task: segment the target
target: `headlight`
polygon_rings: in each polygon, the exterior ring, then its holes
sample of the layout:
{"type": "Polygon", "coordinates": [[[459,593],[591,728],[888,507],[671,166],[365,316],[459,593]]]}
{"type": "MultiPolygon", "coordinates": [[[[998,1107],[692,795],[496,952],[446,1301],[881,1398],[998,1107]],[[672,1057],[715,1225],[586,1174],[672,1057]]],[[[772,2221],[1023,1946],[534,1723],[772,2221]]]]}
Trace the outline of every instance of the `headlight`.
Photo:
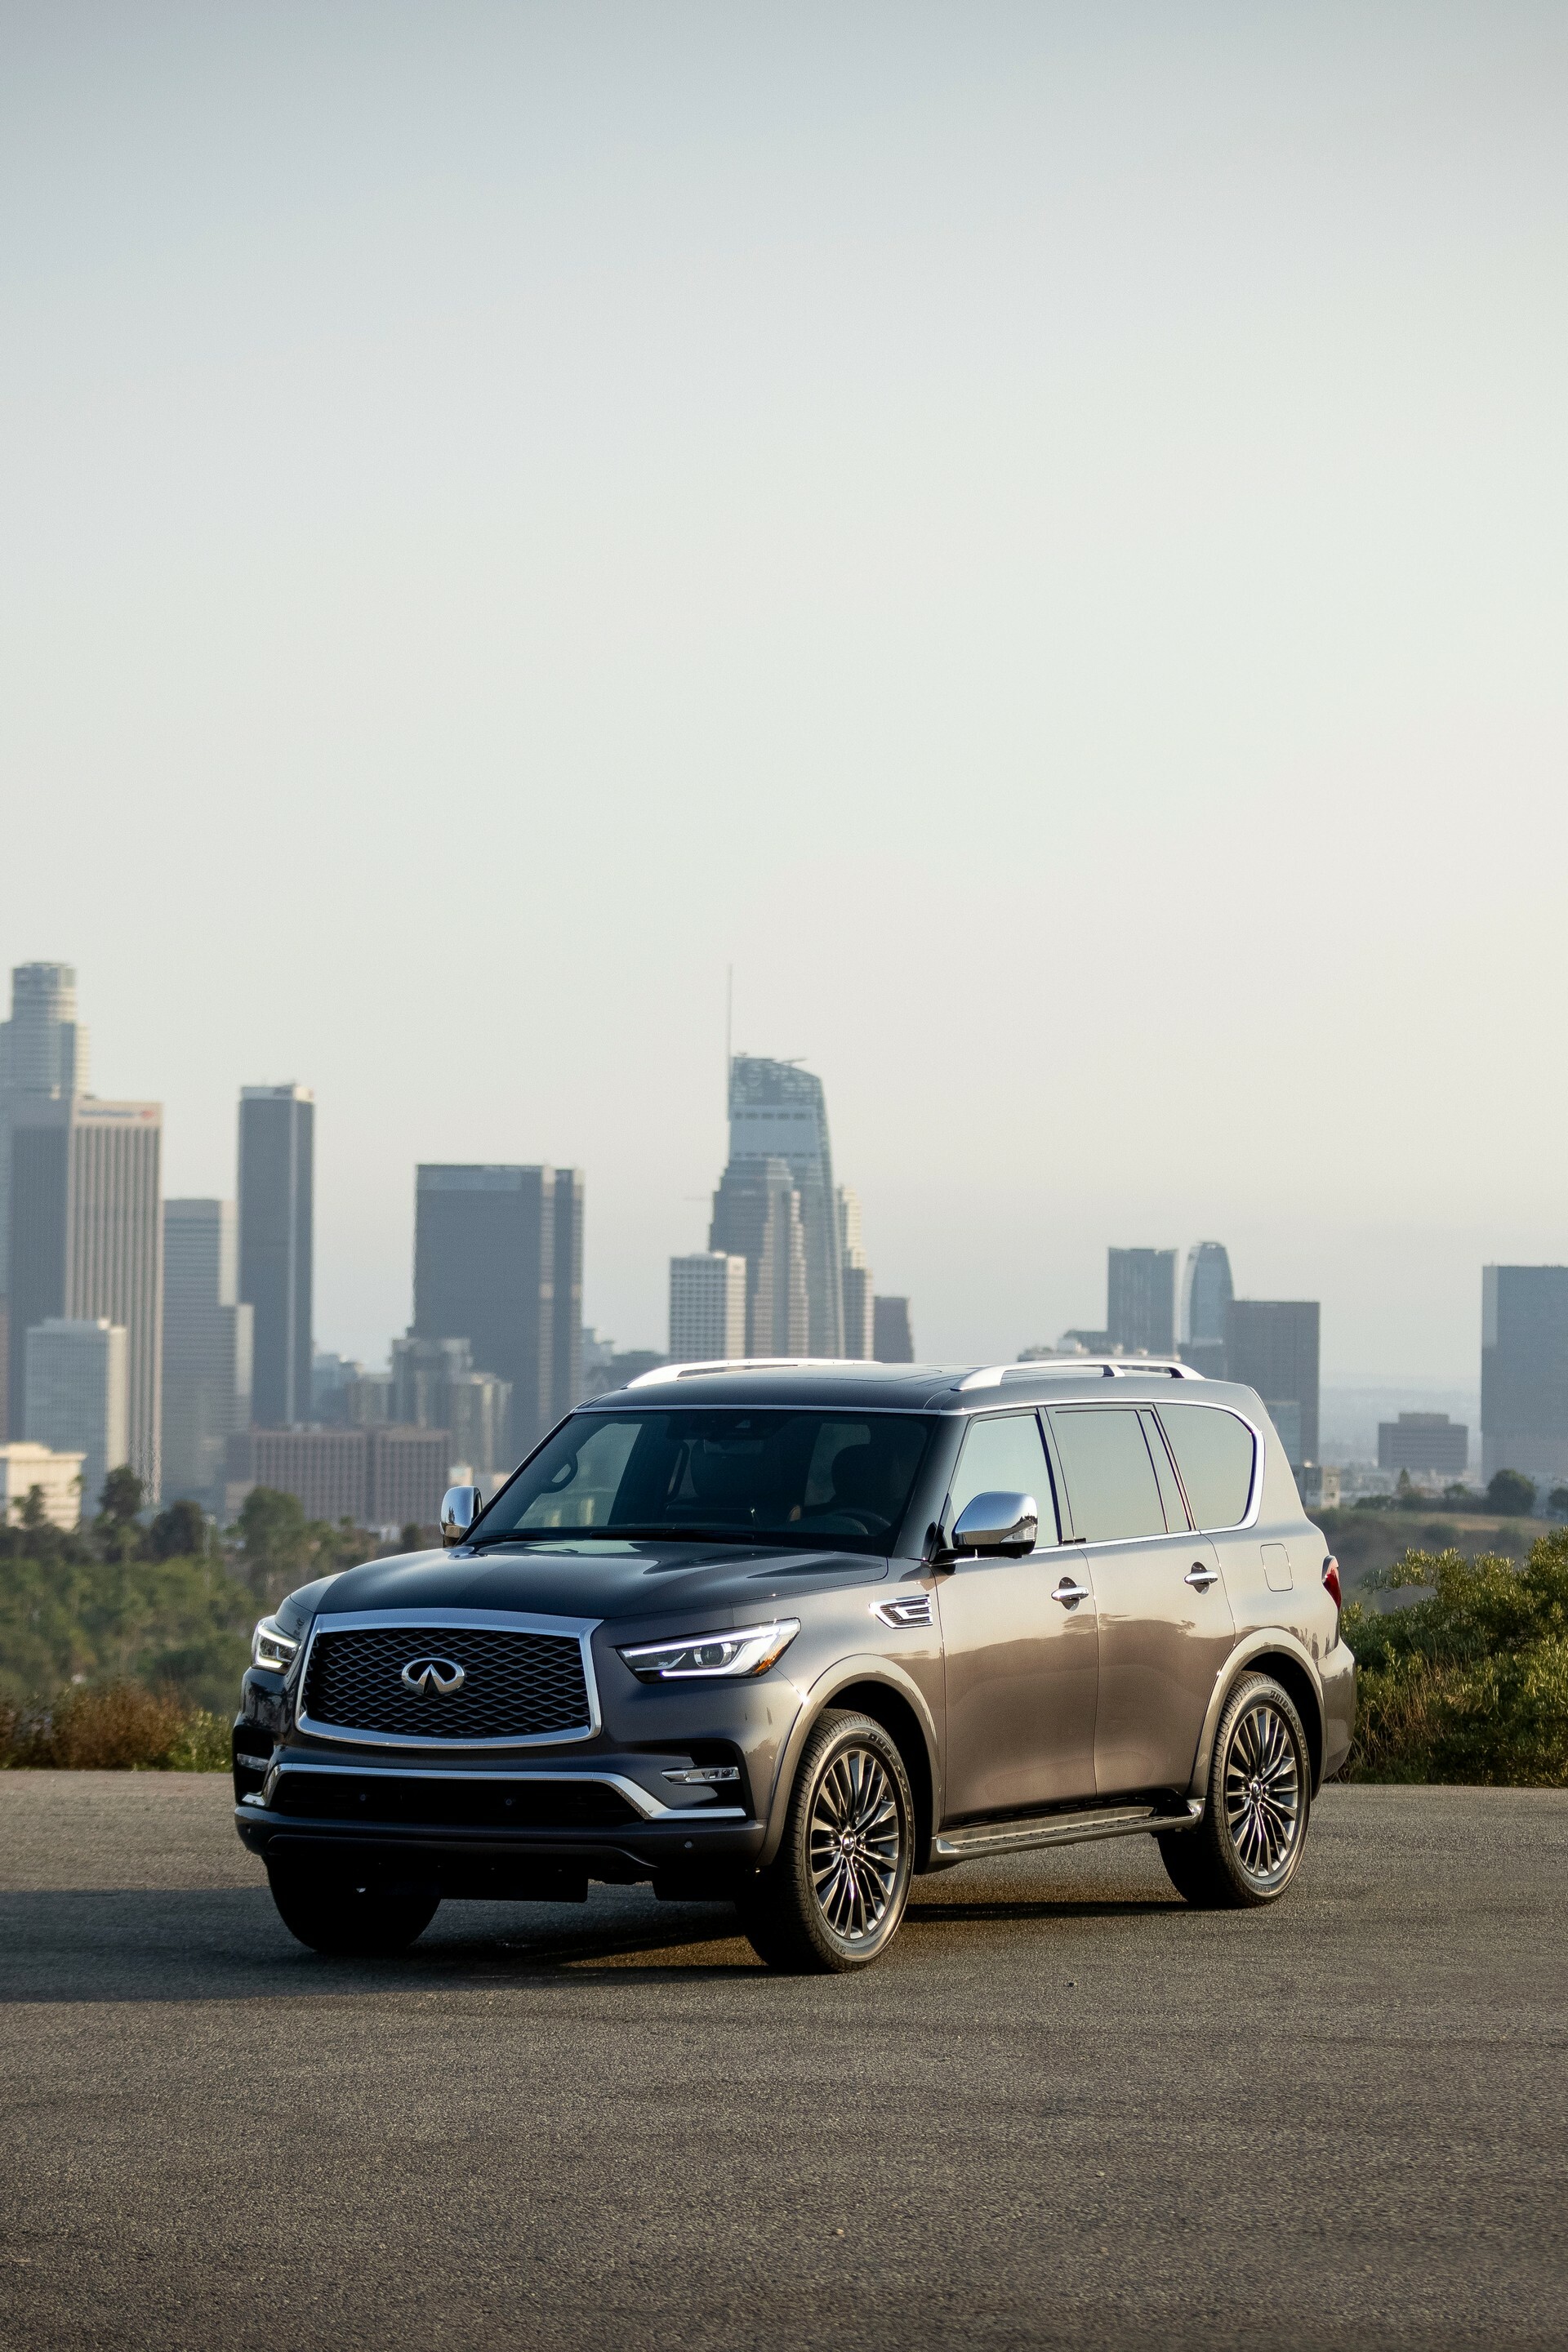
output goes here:
{"type": "Polygon", "coordinates": [[[692,1678],[739,1677],[759,1675],[773,1664],[799,1631],[799,1621],[790,1619],[734,1630],[621,1650],[620,1654],[634,1673],[644,1681],[692,1678]]]}
{"type": "Polygon", "coordinates": [[[252,1665],[284,1674],[297,1654],[299,1642],[281,1631],[275,1617],[268,1616],[259,1621],[255,1629],[252,1641],[252,1665]]]}

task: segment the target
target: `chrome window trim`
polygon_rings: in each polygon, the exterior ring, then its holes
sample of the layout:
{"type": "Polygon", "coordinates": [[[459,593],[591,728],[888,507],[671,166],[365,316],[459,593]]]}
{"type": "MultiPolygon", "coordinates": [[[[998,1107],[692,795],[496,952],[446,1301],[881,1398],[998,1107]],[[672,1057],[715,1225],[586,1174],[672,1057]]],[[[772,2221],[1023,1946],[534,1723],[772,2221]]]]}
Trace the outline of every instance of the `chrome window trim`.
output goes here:
{"type": "MultiPolygon", "coordinates": [[[[522,1769],[398,1767],[387,1769],[388,1780],[447,1780],[465,1783],[477,1780],[570,1786],[586,1782],[612,1788],[636,1808],[645,1819],[744,1819],[743,1807],[670,1806],[626,1776],[616,1772],[553,1772],[522,1769]]],[[[329,1779],[335,1775],[366,1778],[365,1769],[358,1761],[332,1759],[309,1760],[280,1760],[273,1777],[286,1773],[309,1774],[329,1779]]],[[[376,1827],[399,1826],[377,1822],[376,1827]]]]}
{"type": "Polygon", "coordinates": [[[451,1609],[396,1609],[348,1613],[319,1612],[300,1647],[296,1689],[300,1694],[296,1726],[302,1734],[342,1743],[410,1750],[458,1750],[470,1753],[582,1742],[598,1735],[602,1723],[590,1639],[603,1621],[509,1612],[451,1609]],[[402,1627],[414,1633],[478,1630],[574,1638],[579,1643],[588,1706],[588,1722],[561,1731],[485,1739],[384,1733],[327,1724],[310,1717],[303,1708],[310,1661],[320,1633],[397,1630],[402,1627]]]}
{"type": "MultiPolygon", "coordinates": [[[[1214,1526],[1194,1528],[1195,1532],[1208,1536],[1245,1531],[1258,1525],[1261,1514],[1267,1442],[1260,1427],[1233,1404],[1215,1397],[1183,1397],[1165,1401],[1228,1413],[1245,1426],[1255,1439],[1252,1480],[1246,1516],[1238,1521],[1214,1526]]],[[[1166,1433],[1166,1444],[1192,1518],[1196,1519],[1186,1490],[1175,1448],[1166,1433]]],[[[1149,1401],[1157,1413],[1161,1400],[1149,1401]]]]}

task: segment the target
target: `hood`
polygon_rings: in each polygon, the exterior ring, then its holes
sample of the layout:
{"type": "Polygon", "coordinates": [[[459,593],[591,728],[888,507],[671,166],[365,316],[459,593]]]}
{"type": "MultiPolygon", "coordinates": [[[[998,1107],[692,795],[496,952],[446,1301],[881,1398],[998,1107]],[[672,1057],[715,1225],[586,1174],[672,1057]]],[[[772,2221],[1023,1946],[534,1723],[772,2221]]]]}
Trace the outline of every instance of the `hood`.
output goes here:
{"type": "Polygon", "coordinates": [[[794,1594],[886,1580],[888,1560],[864,1554],[647,1541],[585,1544],[577,1549],[524,1546],[470,1555],[458,1549],[409,1554],[370,1562],[335,1576],[318,1605],[323,1616],[382,1610],[459,1608],[611,1620],[699,1611],[754,1612],[794,1594]]]}

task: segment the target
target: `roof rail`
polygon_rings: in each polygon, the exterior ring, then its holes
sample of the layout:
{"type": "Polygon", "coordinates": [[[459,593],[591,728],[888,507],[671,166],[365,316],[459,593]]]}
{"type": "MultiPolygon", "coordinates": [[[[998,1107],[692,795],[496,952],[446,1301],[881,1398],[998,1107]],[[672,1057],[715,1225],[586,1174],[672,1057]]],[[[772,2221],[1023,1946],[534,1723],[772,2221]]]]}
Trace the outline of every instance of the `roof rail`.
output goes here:
{"type": "Polygon", "coordinates": [[[1108,1379],[1149,1376],[1199,1381],[1205,1377],[1198,1370],[1174,1358],[1119,1358],[1085,1356],[1038,1360],[978,1368],[958,1383],[961,1391],[1001,1386],[1006,1381],[1055,1376],[1096,1374],[1108,1379]]]}
{"type": "Polygon", "coordinates": [[[628,1390],[689,1377],[763,1370],[796,1369],[824,1369],[843,1370],[851,1360],[767,1357],[716,1360],[660,1365],[637,1377],[627,1384],[628,1390]]]}

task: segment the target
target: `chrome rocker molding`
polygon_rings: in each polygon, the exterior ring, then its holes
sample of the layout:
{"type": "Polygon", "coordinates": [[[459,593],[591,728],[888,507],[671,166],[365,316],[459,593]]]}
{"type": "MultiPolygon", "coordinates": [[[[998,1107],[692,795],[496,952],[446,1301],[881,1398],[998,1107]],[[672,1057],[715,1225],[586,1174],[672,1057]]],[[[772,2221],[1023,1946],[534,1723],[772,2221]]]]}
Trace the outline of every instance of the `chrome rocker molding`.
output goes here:
{"type": "Polygon", "coordinates": [[[1141,1832],[1168,1833],[1195,1828],[1203,1814],[1203,1803],[1188,1799],[1181,1813],[1162,1812],[1152,1806],[1143,1805],[956,1827],[939,1832],[933,1843],[933,1853],[940,1860],[954,1862],[1035,1848],[1063,1845],[1141,1832]]]}
{"type": "MultiPolygon", "coordinates": [[[[410,1780],[432,1780],[468,1783],[479,1780],[574,1787],[587,1783],[614,1789],[647,1821],[689,1820],[704,1822],[746,1819],[744,1807],[670,1806],[628,1777],[614,1772],[553,1772],[523,1769],[514,1770],[398,1767],[384,1775],[393,1784],[410,1780]]],[[[363,1768],[355,1762],[322,1761],[282,1761],[269,1773],[266,1790],[239,1801],[240,1807],[267,1810],[267,1793],[282,1775],[307,1775],[326,1780],[339,1775],[364,1779],[363,1768]]],[[[379,1829],[402,1826],[379,1821],[373,1825],[379,1829]]]]}
{"type": "Polygon", "coordinates": [[[289,1685],[300,1697],[295,1723],[301,1735],[335,1742],[416,1751],[450,1750],[472,1753],[576,1743],[596,1737],[602,1725],[591,1646],[592,1634],[603,1621],[452,1608],[438,1610],[386,1610],[351,1614],[318,1614],[290,1674],[289,1685]],[[319,1633],[406,1629],[412,1636],[444,1631],[484,1630],[574,1638],[579,1645],[588,1706],[588,1721],[561,1731],[485,1739],[387,1734],[320,1722],[304,1712],[303,1700],[311,1656],[319,1633]]]}

